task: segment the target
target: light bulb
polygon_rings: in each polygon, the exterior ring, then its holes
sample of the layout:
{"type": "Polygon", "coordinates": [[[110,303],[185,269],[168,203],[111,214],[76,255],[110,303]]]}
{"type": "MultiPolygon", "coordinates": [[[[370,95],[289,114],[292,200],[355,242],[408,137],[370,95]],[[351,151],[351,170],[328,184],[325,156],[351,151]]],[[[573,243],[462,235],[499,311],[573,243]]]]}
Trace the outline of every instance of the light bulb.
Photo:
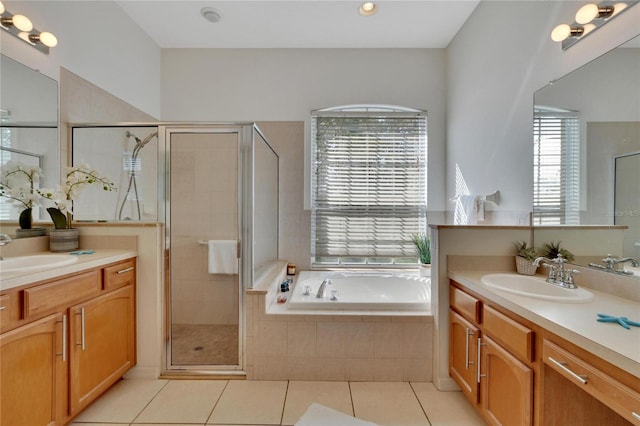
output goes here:
{"type": "Polygon", "coordinates": [[[43,32],[39,34],[39,39],[42,44],[48,47],[55,47],[57,44],[57,38],[52,33],[48,32],[43,32]]]}
{"type": "Polygon", "coordinates": [[[4,13],[5,9],[3,4],[0,0],[0,14],[4,13]]]}
{"type": "Polygon", "coordinates": [[[586,24],[590,22],[597,17],[599,13],[599,9],[597,5],[590,3],[592,4],[587,4],[580,8],[576,14],[575,17],[576,22],[580,24],[586,24]]]}
{"type": "Polygon", "coordinates": [[[560,24],[554,28],[551,34],[551,39],[556,42],[560,42],[568,38],[571,33],[571,29],[569,25],[565,24],[560,24]]]}
{"type": "Polygon", "coordinates": [[[18,29],[22,31],[28,32],[32,30],[33,28],[32,22],[25,16],[23,15],[14,15],[11,19],[14,26],[18,29]]]}
{"type": "Polygon", "coordinates": [[[371,2],[365,2],[361,4],[359,9],[359,13],[364,16],[370,16],[376,13],[377,11],[377,7],[375,3],[371,2]]]}

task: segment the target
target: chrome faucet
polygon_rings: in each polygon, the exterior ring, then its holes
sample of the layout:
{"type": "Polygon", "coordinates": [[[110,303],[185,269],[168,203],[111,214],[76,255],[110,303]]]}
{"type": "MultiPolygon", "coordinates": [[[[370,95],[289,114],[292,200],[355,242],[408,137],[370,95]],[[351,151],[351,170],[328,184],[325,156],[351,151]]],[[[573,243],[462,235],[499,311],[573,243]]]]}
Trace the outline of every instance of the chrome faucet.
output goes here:
{"type": "Polygon", "coordinates": [[[589,266],[609,272],[617,273],[621,274],[630,275],[634,273],[624,270],[624,268],[616,268],[616,265],[620,264],[624,264],[625,262],[629,262],[635,267],[639,267],[640,263],[635,259],[629,257],[620,259],[616,258],[613,254],[608,254],[606,258],[602,259],[602,261],[605,265],[604,266],[599,264],[593,263],[589,263],[589,266]]]}
{"type": "Polygon", "coordinates": [[[325,279],[321,284],[316,294],[316,298],[325,298],[326,296],[327,290],[326,286],[332,286],[332,283],[331,279],[325,279]]]}
{"type": "Polygon", "coordinates": [[[573,275],[581,272],[577,270],[565,268],[566,259],[559,253],[555,259],[549,259],[545,257],[539,257],[534,260],[533,265],[538,266],[544,262],[543,266],[546,266],[550,268],[549,274],[546,282],[566,288],[574,289],[578,287],[574,283],[573,275]]]}
{"type": "MultiPolygon", "coordinates": [[[[3,246],[4,246],[12,242],[12,240],[9,236],[9,235],[2,233],[0,233],[0,247],[3,246]]],[[[1,256],[0,255],[0,260],[4,259],[1,256]]]]}

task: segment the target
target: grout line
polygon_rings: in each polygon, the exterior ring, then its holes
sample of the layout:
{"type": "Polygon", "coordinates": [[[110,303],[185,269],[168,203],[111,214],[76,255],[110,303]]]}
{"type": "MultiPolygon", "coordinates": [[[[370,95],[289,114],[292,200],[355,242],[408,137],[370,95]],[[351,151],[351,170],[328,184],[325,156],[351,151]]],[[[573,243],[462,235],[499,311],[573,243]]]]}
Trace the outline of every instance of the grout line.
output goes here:
{"type": "Polygon", "coordinates": [[[427,413],[426,412],[425,408],[420,400],[420,399],[417,394],[412,382],[410,381],[409,380],[409,385],[421,408],[430,426],[432,426],[432,423],[427,413]]]}
{"type": "Polygon", "coordinates": [[[153,396],[138,413],[133,419],[130,423],[130,424],[134,424],[137,419],[142,413],[152,402],[158,395],[170,382],[170,380],[167,380],[167,381],[153,396]]]}
{"type": "Polygon", "coordinates": [[[214,404],[207,419],[205,420],[204,425],[207,425],[209,421],[212,417],[214,411],[220,401],[230,382],[230,380],[226,380],[225,386],[217,399],[214,404]]]}
{"type": "Polygon", "coordinates": [[[356,417],[354,402],[353,403],[353,398],[351,386],[351,381],[346,382],[348,383],[349,393],[351,404],[352,409],[353,417],[356,417]]]}
{"type": "Polygon", "coordinates": [[[284,420],[284,414],[287,398],[289,389],[290,381],[291,380],[287,380],[287,385],[286,387],[284,400],[283,402],[281,415],[279,424],[282,425],[284,420]]]}

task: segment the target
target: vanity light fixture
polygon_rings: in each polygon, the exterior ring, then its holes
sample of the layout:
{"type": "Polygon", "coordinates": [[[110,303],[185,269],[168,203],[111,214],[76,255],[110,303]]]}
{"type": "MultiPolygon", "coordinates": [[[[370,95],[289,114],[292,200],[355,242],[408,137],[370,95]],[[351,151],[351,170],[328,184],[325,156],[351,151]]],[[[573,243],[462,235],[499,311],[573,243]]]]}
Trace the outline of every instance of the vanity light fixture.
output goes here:
{"type": "Polygon", "coordinates": [[[369,1],[365,1],[360,5],[359,9],[359,13],[363,16],[370,16],[374,15],[377,11],[377,5],[373,2],[369,1]]]}
{"type": "Polygon", "coordinates": [[[27,43],[38,50],[46,54],[49,54],[49,48],[57,45],[57,38],[51,32],[41,32],[33,28],[33,24],[26,16],[18,14],[12,14],[5,9],[1,1],[0,4],[0,27],[11,34],[27,43]]]}
{"type": "Polygon", "coordinates": [[[555,27],[551,33],[551,39],[556,42],[562,42],[562,49],[565,50],[582,39],[589,34],[640,1],[640,0],[627,0],[621,2],[615,3],[611,1],[604,1],[599,4],[591,3],[582,6],[577,12],[575,16],[575,22],[571,24],[561,24],[555,27]]]}

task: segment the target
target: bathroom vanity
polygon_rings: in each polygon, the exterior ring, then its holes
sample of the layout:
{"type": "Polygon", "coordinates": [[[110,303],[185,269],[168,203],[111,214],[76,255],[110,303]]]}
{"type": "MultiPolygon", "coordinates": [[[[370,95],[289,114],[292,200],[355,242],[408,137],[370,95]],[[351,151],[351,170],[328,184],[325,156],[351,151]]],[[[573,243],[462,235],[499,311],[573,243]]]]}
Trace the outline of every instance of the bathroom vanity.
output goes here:
{"type": "Polygon", "coordinates": [[[449,372],[465,395],[489,424],[522,425],[576,424],[585,425],[640,425],[640,329],[635,327],[628,330],[615,323],[600,323],[596,321],[598,312],[634,318],[640,315],[640,304],[590,289],[594,294],[593,300],[583,303],[561,303],[535,299],[491,290],[481,284],[482,272],[450,272],[449,347],[449,372]]]}
{"type": "Polygon", "coordinates": [[[81,256],[75,264],[38,272],[3,274],[0,290],[0,370],[1,376],[0,397],[2,401],[0,424],[59,425],[67,423],[135,365],[136,359],[135,313],[136,259],[134,252],[121,250],[98,250],[95,254],[81,256]]]}

